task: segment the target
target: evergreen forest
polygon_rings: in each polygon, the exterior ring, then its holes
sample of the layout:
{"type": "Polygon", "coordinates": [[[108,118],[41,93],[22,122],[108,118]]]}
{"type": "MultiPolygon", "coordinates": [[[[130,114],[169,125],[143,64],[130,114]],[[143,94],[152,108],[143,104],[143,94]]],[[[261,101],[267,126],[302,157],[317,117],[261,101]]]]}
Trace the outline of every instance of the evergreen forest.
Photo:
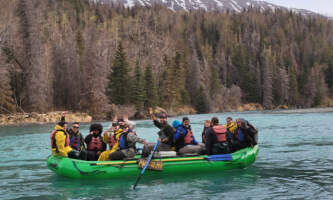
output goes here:
{"type": "Polygon", "coordinates": [[[230,110],[244,103],[259,103],[266,109],[273,109],[283,104],[291,108],[325,107],[333,105],[333,21],[323,16],[306,16],[286,10],[262,11],[253,8],[239,13],[230,12],[182,11],[175,12],[161,6],[124,8],[126,7],[101,4],[86,0],[0,0],[0,114],[7,114],[19,112],[37,112],[42,113],[55,110],[69,110],[89,113],[97,119],[102,119],[117,106],[133,107],[133,112],[141,113],[148,107],[156,105],[171,111],[186,106],[193,107],[198,113],[215,112],[230,110]]]}

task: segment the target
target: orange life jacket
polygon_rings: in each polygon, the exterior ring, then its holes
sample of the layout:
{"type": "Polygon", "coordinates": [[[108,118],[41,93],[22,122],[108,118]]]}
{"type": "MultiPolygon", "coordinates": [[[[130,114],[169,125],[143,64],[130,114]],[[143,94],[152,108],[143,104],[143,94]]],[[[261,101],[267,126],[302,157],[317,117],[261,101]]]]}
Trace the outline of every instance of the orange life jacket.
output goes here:
{"type": "Polygon", "coordinates": [[[218,142],[225,142],[226,140],[226,130],[225,126],[221,125],[217,125],[212,127],[213,129],[213,131],[217,138],[218,142]]]}
{"type": "Polygon", "coordinates": [[[187,144],[191,144],[193,141],[193,134],[191,130],[188,130],[186,135],[184,137],[184,143],[187,144]]]}

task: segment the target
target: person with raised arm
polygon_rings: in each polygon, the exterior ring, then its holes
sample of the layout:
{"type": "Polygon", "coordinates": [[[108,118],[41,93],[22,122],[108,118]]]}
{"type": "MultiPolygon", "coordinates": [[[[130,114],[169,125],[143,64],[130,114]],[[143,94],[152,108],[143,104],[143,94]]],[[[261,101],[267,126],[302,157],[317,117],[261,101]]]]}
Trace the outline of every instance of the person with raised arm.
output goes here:
{"type": "Polygon", "coordinates": [[[65,112],[62,112],[61,117],[61,121],[57,123],[50,137],[51,141],[51,150],[53,155],[58,156],[74,158],[80,158],[80,152],[76,150],[73,150],[70,145],[70,138],[66,130],[67,124],[65,120],[65,112]]]}
{"type": "MultiPolygon", "coordinates": [[[[157,151],[171,151],[174,144],[173,141],[174,130],[172,126],[168,123],[167,118],[167,114],[165,113],[161,113],[158,121],[156,118],[151,107],[149,109],[149,113],[154,125],[158,128],[161,129],[157,132],[159,139],[160,143],[157,148],[157,151]]],[[[155,143],[148,143],[148,145],[143,149],[142,154],[143,157],[147,157],[155,146],[155,143]]]]}

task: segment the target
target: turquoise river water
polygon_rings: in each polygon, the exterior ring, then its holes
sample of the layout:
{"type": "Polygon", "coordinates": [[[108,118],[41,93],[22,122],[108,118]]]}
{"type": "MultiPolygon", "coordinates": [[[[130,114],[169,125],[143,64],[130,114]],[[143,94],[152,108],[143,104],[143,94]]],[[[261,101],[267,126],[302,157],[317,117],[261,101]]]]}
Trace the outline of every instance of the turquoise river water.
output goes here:
{"type": "MultiPolygon", "coordinates": [[[[95,181],[73,180],[56,175],[46,167],[46,160],[50,152],[50,132],[54,125],[26,125],[11,127],[0,127],[0,199],[128,199],[261,199],[333,199],[333,112],[309,113],[300,111],[290,112],[265,112],[221,113],[189,116],[196,138],[201,142],[201,133],[203,125],[203,121],[217,115],[223,123],[227,116],[246,118],[259,129],[259,157],[253,165],[245,169],[228,171],[217,174],[194,174],[189,177],[142,178],[136,190],[131,189],[136,180],[111,180],[95,181]]],[[[157,130],[150,120],[137,121],[136,131],[138,135],[152,142],[157,139],[157,130]]],[[[81,132],[87,136],[89,124],[81,124],[81,132]]],[[[181,117],[169,118],[170,122],[181,117]]],[[[110,123],[102,123],[105,129],[110,123]]]]}

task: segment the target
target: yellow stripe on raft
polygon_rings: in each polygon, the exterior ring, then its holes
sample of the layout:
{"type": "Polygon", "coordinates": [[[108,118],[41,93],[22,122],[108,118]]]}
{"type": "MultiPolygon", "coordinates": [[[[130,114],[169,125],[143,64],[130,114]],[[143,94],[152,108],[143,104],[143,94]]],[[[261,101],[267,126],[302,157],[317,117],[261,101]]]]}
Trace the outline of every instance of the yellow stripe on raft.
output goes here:
{"type": "MultiPolygon", "coordinates": [[[[98,163],[97,161],[96,165],[117,165],[130,164],[134,164],[138,163],[137,159],[136,161],[127,161],[121,162],[117,161],[109,162],[104,162],[98,163]]],[[[164,162],[169,162],[180,161],[184,161],[201,160],[205,160],[205,157],[196,157],[194,158],[182,158],[166,159],[161,161],[164,162]]]]}

